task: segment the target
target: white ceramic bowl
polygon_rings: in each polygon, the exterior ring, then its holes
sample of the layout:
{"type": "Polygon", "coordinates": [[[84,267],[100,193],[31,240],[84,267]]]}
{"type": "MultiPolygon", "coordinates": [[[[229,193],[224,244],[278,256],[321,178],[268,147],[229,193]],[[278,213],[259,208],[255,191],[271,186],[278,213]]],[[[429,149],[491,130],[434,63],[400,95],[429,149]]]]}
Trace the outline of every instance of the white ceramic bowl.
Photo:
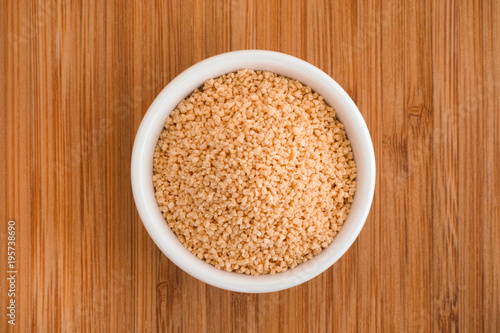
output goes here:
{"type": "Polygon", "coordinates": [[[353,243],[363,227],[371,206],[375,184],[375,160],[372,142],[366,125],[357,107],[345,91],[328,75],[313,65],[292,56],[276,52],[257,50],[246,50],[222,54],[209,58],[194,65],[183,72],[167,85],[154,101],[145,115],[138,130],[133,147],[131,166],[132,189],[137,208],[144,225],[155,243],[168,258],[187,273],[200,280],[216,287],[240,292],[257,293],[277,291],[298,285],[315,277],[327,269],[339,259],[353,243]],[[357,188],[350,212],[342,230],[338,233],[329,247],[309,261],[285,272],[272,275],[253,276],[219,270],[191,254],[181,243],[167,224],[160,211],[155,198],[152,177],[153,153],[166,119],[178,103],[207,80],[244,68],[271,71],[297,80],[308,85],[324,97],[327,103],[335,109],[339,120],[345,125],[346,134],[351,142],[355,161],[357,165],[357,188]]]}

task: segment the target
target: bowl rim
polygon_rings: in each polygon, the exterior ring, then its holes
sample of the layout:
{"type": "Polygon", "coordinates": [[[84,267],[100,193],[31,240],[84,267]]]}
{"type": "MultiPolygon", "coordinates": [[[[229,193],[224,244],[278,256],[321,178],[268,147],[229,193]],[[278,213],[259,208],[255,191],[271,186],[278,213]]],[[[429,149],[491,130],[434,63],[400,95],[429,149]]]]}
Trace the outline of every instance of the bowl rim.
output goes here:
{"type": "MultiPolygon", "coordinates": [[[[175,264],[185,272],[198,279],[213,286],[232,291],[252,293],[272,292],[289,288],[305,282],[319,275],[331,266],[347,251],[357,238],[367,219],[372,203],[376,181],[375,158],[371,137],[365,122],[358,108],[341,86],[332,78],[315,66],[301,59],[282,53],[264,50],[241,50],[224,53],[208,58],[193,65],[174,78],[157,96],[142,119],[134,141],[131,164],[131,176],[133,196],[141,220],[150,236],[161,251],[175,264]],[[335,99],[335,103],[345,109],[344,116],[355,128],[366,165],[366,179],[363,183],[363,202],[358,204],[359,212],[348,236],[339,245],[332,246],[343,231],[337,234],[333,243],[320,254],[308,261],[282,273],[253,276],[220,270],[196,257],[183,246],[168,226],[159,209],[155,198],[152,177],[153,152],[166,119],[179,102],[207,80],[242,68],[250,68],[258,70],[269,70],[288,77],[287,72],[294,73],[291,77],[307,84],[303,78],[296,78],[301,75],[317,82],[317,87],[311,87],[322,95],[321,90],[328,91],[335,99]],[[323,255],[322,261],[317,259],[323,255]]],[[[356,192],[353,205],[361,200],[356,201],[356,192]]],[[[356,161],[356,152],[353,146],[356,161]]]]}

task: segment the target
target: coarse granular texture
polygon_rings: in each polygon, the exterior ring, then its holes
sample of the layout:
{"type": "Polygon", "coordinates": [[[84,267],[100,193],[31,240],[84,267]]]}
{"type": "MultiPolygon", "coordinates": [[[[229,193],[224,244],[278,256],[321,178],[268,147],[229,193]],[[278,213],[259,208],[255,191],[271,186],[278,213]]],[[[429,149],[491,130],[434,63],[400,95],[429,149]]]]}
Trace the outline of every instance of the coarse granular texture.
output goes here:
{"type": "Polygon", "coordinates": [[[318,94],[299,82],[270,72],[242,69],[207,81],[179,104],[167,119],[154,154],[153,177],[157,202],[169,226],[187,249],[200,258],[220,269],[255,275],[282,272],[308,260],[319,253],[331,243],[347,217],[356,187],[356,167],[343,124],[336,119],[335,112],[318,94]]]}

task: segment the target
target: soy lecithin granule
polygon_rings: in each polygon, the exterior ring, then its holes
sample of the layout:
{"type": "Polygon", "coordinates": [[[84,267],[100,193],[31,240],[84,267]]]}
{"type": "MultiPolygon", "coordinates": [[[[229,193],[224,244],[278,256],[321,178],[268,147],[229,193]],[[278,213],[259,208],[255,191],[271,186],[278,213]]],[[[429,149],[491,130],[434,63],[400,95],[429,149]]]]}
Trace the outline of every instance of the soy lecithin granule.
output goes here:
{"type": "Polygon", "coordinates": [[[343,124],[337,120],[333,108],[326,104],[322,96],[299,82],[270,72],[244,69],[209,80],[178,104],[166,121],[154,154],[153,177],[156,199],[167,222],[184,246],[196,256],[220,269],[254,275],[281,272],[307,261],[327,247],[340,230],[349,212],[356,186],[356,168],[350,143],[346,136],[343,124]]]}

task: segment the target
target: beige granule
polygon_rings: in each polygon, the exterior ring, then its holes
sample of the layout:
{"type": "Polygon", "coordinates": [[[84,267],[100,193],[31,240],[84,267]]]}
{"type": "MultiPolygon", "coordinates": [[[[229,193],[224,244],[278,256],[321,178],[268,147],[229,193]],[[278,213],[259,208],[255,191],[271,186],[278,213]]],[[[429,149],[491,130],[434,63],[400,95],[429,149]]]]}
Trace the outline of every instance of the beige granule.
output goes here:
{"type": "Polygon", "coordinates": [[[153,177],[157,202],[169,226],[188,250],[198,257],[220,269],[255,275],[282,272],[312,258],[329,245],[345,221],[356,189],[356,165],[342,124],[336,119],[334,110],[324,102],[323,97],[299,82],[273,73],[243,69],[208,81],[180,103],[167,119],[154,154],[153,177]]]}

